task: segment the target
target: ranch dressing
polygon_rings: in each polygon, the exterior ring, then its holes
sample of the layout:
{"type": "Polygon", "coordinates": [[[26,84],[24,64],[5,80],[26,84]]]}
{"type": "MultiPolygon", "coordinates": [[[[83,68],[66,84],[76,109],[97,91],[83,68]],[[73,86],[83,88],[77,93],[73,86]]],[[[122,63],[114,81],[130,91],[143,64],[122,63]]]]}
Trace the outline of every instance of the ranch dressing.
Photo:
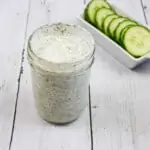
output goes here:
{"type": "Polygon", "coordinates": [[[88,89],[90,73],[90,68],[93,62],[94,55],[94,41],[91,35],[85,30],[77,26],[58,23],[59,24],[46,25],[36,30],[30,37],[28,44],[28,58],[31,68],[33,90],[35,98],[35,102],[37,110],[40,116],[44,119],[50,122],[55,123],[67,123],[77,119],[85,107],[88,101],[88,89]]]}

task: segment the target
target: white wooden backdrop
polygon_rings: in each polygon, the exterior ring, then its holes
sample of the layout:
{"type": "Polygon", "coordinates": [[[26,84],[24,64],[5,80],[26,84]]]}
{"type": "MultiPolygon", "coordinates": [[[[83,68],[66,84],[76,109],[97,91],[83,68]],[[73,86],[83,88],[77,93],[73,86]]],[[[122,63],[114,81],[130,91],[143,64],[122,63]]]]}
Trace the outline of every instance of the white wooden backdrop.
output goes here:
{"type": "MultiPolygon", "coordinates": [[[[73,123],[66,126],[58,126],[50,124],[44,121],[38,116],[34,107],[34,101],[31,86],[30,72],[26,57],[26,42],[30,34],[38,27],[44,24],[59,21],[75,22],[75,18],[81,11],[84,3],[89,2],[86,0],[57,0],[58,2],[54,3],[50,2],[53,0],[1,0],[0,3],[0,56],[0,118],[0,150],[84,150],[150,150],[150,62],[145,63],[133,71],[129,70],[119,63],[111,56],[107,53],[101,47],[97,46],[96,53],[96,60],[93,66],[92,71],[89,99],[89,105],[79,119],[73,123]]],[[[116,4],[142,22],[148,24],[150,21],[150,0],[111,0],[116,4]]]]}

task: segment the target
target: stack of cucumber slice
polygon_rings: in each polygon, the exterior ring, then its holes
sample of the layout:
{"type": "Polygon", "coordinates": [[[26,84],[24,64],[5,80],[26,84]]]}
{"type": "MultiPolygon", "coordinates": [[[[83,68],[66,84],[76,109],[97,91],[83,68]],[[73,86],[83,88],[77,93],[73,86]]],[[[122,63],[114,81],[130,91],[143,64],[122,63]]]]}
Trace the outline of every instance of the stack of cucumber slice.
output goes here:
{"type": "Polygon", "coordinates": [[[116,13],[114,9],[111,6],[106,0],[93,0],[91,1],[90,1],[85,9],[84,13],[84,17],[86,21],[87,21],[113,40],[125,49],[128,53],[137,58],[142,56],[150,52],[150,33],[149,29],[126,17],[120,15],[116,13]]]}

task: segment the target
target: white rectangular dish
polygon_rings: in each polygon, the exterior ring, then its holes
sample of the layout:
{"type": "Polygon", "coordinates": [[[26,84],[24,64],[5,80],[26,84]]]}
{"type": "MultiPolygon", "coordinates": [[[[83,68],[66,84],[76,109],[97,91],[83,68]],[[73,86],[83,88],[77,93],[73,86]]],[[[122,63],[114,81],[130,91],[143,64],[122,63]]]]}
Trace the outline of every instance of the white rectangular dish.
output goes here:
{"type": "MultiPolygon", "coordinates": [[[[82,13],[77,19],[78,19],[80,25],[82,26],[90,32],[92,32],[91,33],[95,39],[96,43],[103,47],[103,48],[115,58],[121,63],[127,67],[128,68],[132,69],[136,67],[138,65],[149,59],[150,59],[150,54],[148,54],[139,58],[136,58],[132,56],[124,49],[112,40],[107,36],[90,24],[86,21],[84,20],[83,15],[82,13]]],[[[129,15],[126,13],[122,11],[116,6],[113,4],[110,5],[121,15],[127,17],[136,21],[140,24],[149,28],[149,27],[141,23],[134,18],[129,15]]]]}

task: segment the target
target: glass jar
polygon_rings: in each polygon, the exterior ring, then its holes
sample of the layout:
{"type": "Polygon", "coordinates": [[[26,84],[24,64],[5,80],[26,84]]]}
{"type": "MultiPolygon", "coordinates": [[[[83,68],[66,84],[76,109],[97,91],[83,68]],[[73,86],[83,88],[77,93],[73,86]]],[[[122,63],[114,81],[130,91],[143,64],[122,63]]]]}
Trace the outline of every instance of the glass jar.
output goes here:
{"type": "MultiPolygon", "coordinates": [[[[28,41],[28,61],[31,67],[32,83],[35,100],[35,104],[38,112],[41,117],[47,121],[52,123],[61,124],[72,122],[78,118],[84,109],[88,102],[88,90],[90,75],[90,69],[93,63],[94,59],[94,47],[95,45],[94,40],[90,33],[84,29],[78,26],[59,23],[49,25],[45,25],[36,30],[30,37],[28,41]],[[43,57],[43,53],[47,50],[45,50],[45,46],[47,42],[48,35],[57,37],[58,35],[57,41],[59,45],[59,37],[61,36],[63,42],[58,48],[57,42],[55,45],[55,38],[51,43],[47,53],[43,57]],[[72,54],[66,52],[66,49],[63,49],[63,45],[66,48],[69,44],[73,45],[75,41],[76,45],[72,48],[78,48],[78,53],[73,51],[72,54]],[[62,62],[59,58],[56,62],[56,53],[58,50],[57,57],[62,58],[62,62]],[[67,43],[65,46],[65,40],[63,37],[67,37],[67,43]],[[47,54],[52,50],[52,55],[47,54]],[[40,43],[42,38],[43,41],[42,44],[40,43]],[[52,49],[53,42],[55,46],[52,49]],[[45,42],[45,45],[41,45],[45,42]],[[83,43],[85,47],[81,45],[83,43]],[[78,37],[74,39],[74,37],[78,37]],[[78,42],[78,38],[80,39],[78,42]],[[70,43],[68,43],[71,39],[70,43]]],[[[50,37],[51,39],[54,37],[50,37]]]]}

